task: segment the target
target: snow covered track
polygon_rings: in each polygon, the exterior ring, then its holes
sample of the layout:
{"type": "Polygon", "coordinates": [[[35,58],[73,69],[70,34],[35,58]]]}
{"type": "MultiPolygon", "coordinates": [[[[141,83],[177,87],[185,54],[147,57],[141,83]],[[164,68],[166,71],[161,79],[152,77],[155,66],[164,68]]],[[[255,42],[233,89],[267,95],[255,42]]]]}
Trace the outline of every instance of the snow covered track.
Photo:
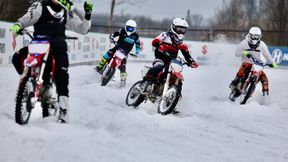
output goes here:
{"type": "Polygon", "coordinates": [[[49,162],[53,161],[70,162],[89,162],[102,161],[113,162],[123,161],[128,162],[141,161],[145,162],[174,161],[194,161],[213,162],[217,161],[238,162],[269,162],[273,161],[282,162],[288,161],[288,126],[287,122],[288,116],[287,70],[279,70],[265,69],[270,80],[270,96],[265,101],[260,93],[260,85],[251,100],[244,106],[237,102],[233,103],[228,100],[229,91],[228,86],[238,67],[219,66],[201,66],[197,69],[190,69],[186,67],[184,73],[183,99],[179,102],[178,109],[183,113],[179,116],[170,115],[164,116],[157,114],[157,106],[148,102],[140,105],[139,109],[134,109],[125,105],[125,98],[130,86],[140,78],[140,72],[144,64],[127,63],[128,79],[126,88],[118,88],[118,72],[115,82],[108,83],[107,87],[101,87],[99,79],[92,66],[78,66],[70,68],[70,124],[59,124],[55,122],[55,118],[42,119],[39,107],[32,112],[32,118],[27,126],[21,126],[15,123],[14,118],[15,99],[16,89],[19,78],[12,67],[1,67],[0,94],[0,162],[7,162],[19,161],[24,162],[38,161],[49,162]]]}

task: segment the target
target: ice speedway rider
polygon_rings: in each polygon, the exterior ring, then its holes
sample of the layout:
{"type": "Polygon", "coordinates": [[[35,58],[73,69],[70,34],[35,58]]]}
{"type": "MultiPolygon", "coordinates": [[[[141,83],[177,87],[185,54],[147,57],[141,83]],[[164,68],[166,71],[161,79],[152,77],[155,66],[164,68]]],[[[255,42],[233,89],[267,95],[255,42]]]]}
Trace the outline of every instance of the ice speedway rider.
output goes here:
{"type": "Polygon", "coordinates": [[[111,59],[116,51],[116,50],[120,48],[126,54],[126,58],[124,58],[120,67],[119,66],[121,82],[125,82],[127,77],[126,66],[127,61],[127,57],[129,53],[133,48],[135,43],[136,49],[136,55],[140,55],[139,54],[141,50],[140,45],[140,41],[139,36],[136,32],[137,24],[135,21],[130,19],[125,23],[125,27],[114,33],[110,35],[110,41],[115,43],[115,46],[106,52],[96,67],[96,69],[101,75],[103,71],[103,68],[107,62],[111,59]],[[114,40],[118,38],[117,42],[114,40]]]}
{"type": "MultiPolygon", "coordinates": [[[[84,2],[84,6],[85,16],[80,14],[80,13],[76,8],[72,8],[73,3],[69,0],[45,0],[41,2],[36,2],[32,4],[25,15],[17,20],[17,21],[14,25],[10,27],[10,31],[11,31],[17,34],[23,29],[30,26],[34,25],[34,36],[40,35],[44,35],[49,37],[52,52],[55,59],[55,71],[54,75],[60,110],[59,114],[58,121],[63,123],[68,122],[68,112],[69,106],[68,102],[69,92],[68,88],[69,78],[68,70],[69,64],[67,49],[67,44],[65,40],[65,33],[66,29],[74,31],[81,34],[87,34],[91,26],[91,17],[93,6],[91,3],[84,2]]],[[[17,71],[21,76],[23,67],[23,60],[27,57],[28,51],[28,47],[24,47],[14,54],[12,60],[14,66],[17,71]]],[[[45,77],[44,80],[45,83],[45,77]]]]}
{"type": "MultiPolygon", "coordinates": [[[[249,73],[252,67],[253,61],[249,58],[252,56],[257,59],[261,60],[261,58],[263,55],[266,61],[266,64],[270,64],[274,68],[278,67],[278,66],[273,60],[268,49],[267,45],[262,41],[261,42],[262,33],[260,28],[258,27],[251,27],[248,34],[244,40],[240,42],[236,49],[235,55],[238,57],[242,56],[242,62],[241,66],[238,71],[235,78],[231,83],[229,86],[233,91],[234,88],[238,88],[240,90],[239,84],[237,83],[244,82],[247,78],[249,73]]],[[[262,88],[263,96],[265,96],[269,94],[268,78],[267,77],[264,71],[263,71],[260,76],[260,80],[262,84],[262,88]]]]}
{"type": "Polygon", "coordinates": [[[150,81],[154,80],[157,76],[165,67],[169,66],[170,61],[174,58],[174,59],[177,57],[179,49],[181,51],[184,57],[187,62],[191,67],[196,68],[198,67],[198,65],[194,59],[190,56],[188,47],[183,41],[186,31],[189,26],[185,19],[181,18],[175,18],[172,23],[170,31],[161,33],[160,35],[155,38],[152,42],[152,46],[155,47],[155,60],[153,61],[152,68],[149,69],[145,77],[144,78],[145,81],[150,81]]]}

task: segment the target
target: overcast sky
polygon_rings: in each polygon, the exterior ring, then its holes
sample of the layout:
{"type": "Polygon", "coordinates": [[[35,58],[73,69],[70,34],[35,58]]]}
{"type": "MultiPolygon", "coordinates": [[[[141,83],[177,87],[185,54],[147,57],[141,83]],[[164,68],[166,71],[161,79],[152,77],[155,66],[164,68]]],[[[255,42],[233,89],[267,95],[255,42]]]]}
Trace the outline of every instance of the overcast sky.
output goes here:
{"type": "MultiPolygon", "coordinates": [[[[138,15],[149,16],[153,18],[151,19],[157,19],[177,17],[185,17],[188,9],[190,9],[191,14],[200,14],[204,16],[204,18],[208,18],[212,17],[215,13],[215,9],[216,9],[220,6],[221,6],[223,0],[147,0],[143,3],[139,4],[139,6],[135,6],[123,5],[117,7],[115,13],[119,15],[122,11],[125,14],[138,15]]],[[[109,13],[111,0],[90,0],[94,5],[94,9],[95,13],[109,13]]],[[[77,1],[82,1],[80,0],[74,0],[74,2],[77,1]]]]}

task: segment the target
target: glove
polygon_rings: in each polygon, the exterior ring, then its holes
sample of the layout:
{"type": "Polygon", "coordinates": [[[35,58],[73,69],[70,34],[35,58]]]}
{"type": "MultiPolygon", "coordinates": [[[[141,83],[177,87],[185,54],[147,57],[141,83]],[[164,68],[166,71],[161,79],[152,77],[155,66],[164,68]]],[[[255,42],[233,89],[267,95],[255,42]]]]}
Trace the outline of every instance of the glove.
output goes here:
{"type": "Polygon", "coordinates": [[[140,48],[136,48],[136,52],[135,52],[137,56],[140,54],[141,49],[140,48]]]}
{"type": "Polygon", "coordinates": [[[85,15],[85,19],[87,20],[91,20],[91,16],[93,8],[93,4],[85,1],[84,5],[85,15]]]}
{"type": "Polygon", "coordinates": [[[199,65],[194,61],[193,60],[190,66],[193,68],[198,68],[199,65]]]}
{"type": "Polygon", "coordinates": [[[272,68],[278,68],[279,66],[275,63],[268,65],[272,68]]]}
{"type": "Polygon", "coordinates": [[[19,24],[15,24],[10,27],[10,31],[17,34],[18,35],[21,29],[20,25],[19,24]]]}
{"type": "Polygon", "coordinates": [[[243,55],[249,58],[251,57],[251,53],[250,55],[248,51],[243,51],[243,55]]]}
{"type": "Polygon", "coordinates": [[[158,48],[159,53],[160,52],[164,52],[165,51],[165,47],[163,45],[159,45],[158,48]]]}

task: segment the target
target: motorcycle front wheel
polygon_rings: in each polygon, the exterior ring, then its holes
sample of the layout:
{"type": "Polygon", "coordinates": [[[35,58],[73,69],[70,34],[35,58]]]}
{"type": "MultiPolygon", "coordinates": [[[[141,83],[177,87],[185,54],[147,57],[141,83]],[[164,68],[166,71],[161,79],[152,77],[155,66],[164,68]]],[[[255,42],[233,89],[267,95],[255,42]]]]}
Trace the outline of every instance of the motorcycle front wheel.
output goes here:
{"type": "Polygon", "coordinates": [[[102,75],[102,79],[101,86],[106,86],[111,79],[115,73],[116,69],[112,68],[107,67],[105,67],[109,69],[105,69],[102,75]]]}
{"type": "Polygon", "coordinates": [[[162,115],[166,115],[171,113],[175,108],[178,102],[181,95],[180,88],[178,86],[174,85],[173,84],[168,90],[166,94],[164,94],[164,97],[162,97],[159,103],[158,108],[158,113],[161,113],[162,115]]]}
{"type": "Polygon", "coordinates": [[[256,86],[254,82],[256,81],[251,81],[247,87],[248,87],[247,90],[245,90],[244,96],[240,103],[242,105],[246,104],[247,100],[251,97],[254,92],[254,91],[256,88],[256,86]]]}
{"type": "Polygon", "coordinates": [[[34,92],[28,89],[31,88],[31,84],[34,84],[29,81],[29,74],[26,75],[20,82],[17,93],[16,99],[15,118],[15,122],[21,125],[24,125],[28,123],[31,113],[31,111],[33,107],[31,100],[34,96],[34,92]]]}

